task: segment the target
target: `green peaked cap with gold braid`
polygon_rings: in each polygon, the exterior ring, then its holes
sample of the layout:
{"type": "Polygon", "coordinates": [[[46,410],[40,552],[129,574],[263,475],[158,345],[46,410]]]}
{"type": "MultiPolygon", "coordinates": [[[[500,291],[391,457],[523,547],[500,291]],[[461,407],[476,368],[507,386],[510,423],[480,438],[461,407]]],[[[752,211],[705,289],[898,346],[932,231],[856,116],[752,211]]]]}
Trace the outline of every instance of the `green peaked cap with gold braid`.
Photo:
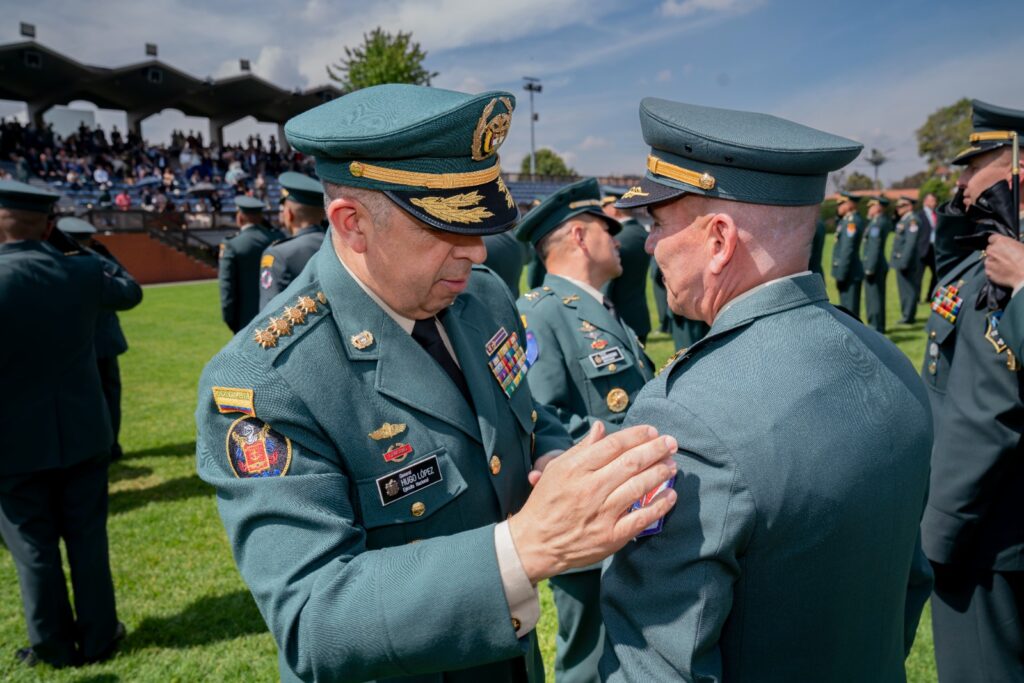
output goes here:
{"type": "Polygon", "coordinates": [[[500,174],[498,150],[508,134],[516,99],[510,92],[496,91],[472,95],[429,87],[389,83],[359,90],[300,114],[287,122],[284,132],[293,148],[316,159],[317,174],[326,183],[381,191],[405,211],[433,228],[462,234],[485,235],[509,230],[519,217],[518,209],[500,174]]]}
{"type": "Polygon", "coordinates": [[[602,197],[600,185],[595,178],[586,178],[561,188],[547,197],[527,213],[516,229],[516,236],[519,241],[528,242],[536,246],[539,241],[569,220],[581,214],[589,214],[601,219],[607,224],[610,234],[615,235],[621,230],[621,224],[616,220],[606,215],[602,209],[602,197]]]}

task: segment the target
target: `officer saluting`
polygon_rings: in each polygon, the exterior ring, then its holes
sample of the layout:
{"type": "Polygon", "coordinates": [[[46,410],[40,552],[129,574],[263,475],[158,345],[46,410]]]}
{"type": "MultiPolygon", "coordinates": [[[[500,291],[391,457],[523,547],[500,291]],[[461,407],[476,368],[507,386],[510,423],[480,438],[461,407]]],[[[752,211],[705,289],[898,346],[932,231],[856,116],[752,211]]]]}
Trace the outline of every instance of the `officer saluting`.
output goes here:
{"type": "Polygon", "coordinates": [[[271,243],[284,237],[278,230],[269,228],[261,223],[265,207],[262,201],[242,194],[235,198],[237,209],[236,219],[240,232],[224,240],[220,246],[218,272],[223,320],[233,332],[237,332],[250,322],[260,310],[259,270],[262,253],[271,243]]]}
{"type": "Polygon", "coordinates": [[[913,324],[916,319],[917,302],[919,294],[917,289],[918,251],[917,243],[921,233],[914,207],[914,200],[902,196],[896,203],[896,210],[900,218],[896,225],[892,248],[891,259],[892,266],[896,271],[898,290],[901,312],[900,324],[913,324]]]}
{"type": "Polygon", "coordinates": [[[864,227],[863,220],[857,210],[859,198],[849,193],[841,193],[842,200],[837,207],[838,218],[836,223],[835,242],[833,253],[832,272],[839,293],[840,305],[856,317],[860,318],[861,284],[864,278],[864,270],[860,255],[860,248],[864,235],[864,227]]]}
{"type": "Polygon", "coordinates": [[[869,199],[868,212],[869,221],[864,239],[863,260],[865,279],[865,297],[867,324],[881,333],[885,334],[886,310],[886,280],[888,269],[885,253],[885,246],[888,235],[892,228],[892,224],[886,213],[889,202],[887,198],[880,196],[869,199]]]}
{"type": "Polygon", "coordinates": [[[112,438],[109,413],[102,392],[93,348],[98,318],[102,310],[124,310],[140,303],[142,290],[120,267],[73,249],[66,255],[43,240],[48,228],[47,213],[59,196],[16,181],[1,181],[0,186],[0,317],[18,323],[24,331],[5,335],[0,357],[0,425],[6,441],[0,460],[0,531],[17,568],[30,646],[16,652],[20,662],[33,666],[39,659],[57,667],[110,658],[126,631],[117,619],[106,532],[108,468],[112,438]],[[60,540],[64,541],[74,592],[75,608],[72,614],[61,559],[60,540]]]}
{"type": "MultiPolygon", "coordinates": [[[[621,425],[630,402],[652,375],[652,368],[633,330],[626,324],[600,288],[623,271],[615,238],[622,225],[602,211],[600,189],[596,179],[586,179],[560,189],[528,214],[516,229],[519,239],[531,242],[547,271],[543,286],[525,293],[517,304],[526,326],[530,389],[535,399],[552,409],[574,440],[580,440],[598,419],[604,421],[612,431],[621,425]]],[[[554,676],[559,682],[568,683],[598,680],[597,667],[605,639],[599,610],[600,566],[552,577],[551,583],[559,620],[554,676]]],[[[639,280],[646,281],[646,267],[639,280]]]]}
{"type": "Polygon", "coordinates": [[[285,129],[292,147],[315,158],[329,203],[330,238],[283,294],[210,361],[199,383],[197,471],[218,490],[219,509],[240,569],[278,645],[282,680],[540,681],[544,677],[533,630],[540,613],[535,584],[545,578],[601,560],[670,509],[675,494],[657,499],[652,507],[627,515],[635,491],[651,489],[674,471],[669,456],[676,446],[646,426],[603,436],[600,426],[580,444],[555,457],[572,443],[559,422],[532,397],[526,380],[525,331],[506,285],[485,267],[482,236],[511,228],[519,213],[500,175],[497,150],[508,133],[515,99],[505,91],[471,95],[418,86],[388,85],[361,89],[291,119],[285,129]]]}
{"type": "Polygon", "coordinates": [[[322,244],[326,230],[322,223],[324,216],[323,186],[315,179],[300,173],[290,171],[281,174],[278,179],[282,189],[280,216],[281,223],[290,236],[275,242],[263,252],[260,262],[260,292],[259,309],[261,310],[298,275],[322,244]]]}
{"type": "Polygon", "coordinates": [[[599,670],[606,681],[899,681],[930,584],[927,564],[915,544],[927,489],[931,423],[925,390],[903,353],[882,336],[830,305],[822,279],[806,269],[827,174],[855,159],[861,144],[774,117],[647,98],[641,104],[641,127],[651,148],[645,177],[624,206],[647,206],[654,220],[648,243],[665,276],[672,310],[713,324],[708,335],[679,356],[638,394],[624,425],[648,422],[675,436],[680,446],[674,483],[679,502],[660,527],[614,554],[602,575],[601,602],[608,638],[599,670]]]}

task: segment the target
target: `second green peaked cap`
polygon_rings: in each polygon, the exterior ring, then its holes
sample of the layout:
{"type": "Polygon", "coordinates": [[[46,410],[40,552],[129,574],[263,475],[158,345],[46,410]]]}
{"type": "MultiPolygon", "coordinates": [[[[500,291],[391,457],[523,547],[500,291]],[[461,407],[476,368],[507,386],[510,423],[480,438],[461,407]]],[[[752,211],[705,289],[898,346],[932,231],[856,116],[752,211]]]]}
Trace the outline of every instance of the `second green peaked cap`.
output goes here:
{"type": "Polygon", "coordinates": [[[972,121],[973,131],[970,137],[970,147],[961,151],[951,163],[955,165],[965,165],[973,157],[993,150],[1012,145],[1014,133],[1020,138],[1024,138],[1024,110],[1017,110],[988,103],[975,99],[972,103],[972,121]]]}
{"type": "Polygon", "coordinates": [[[651,148],[646,165],[646,174],[639,185],[626,192],[615,205],[621,208],[643,206],[669,200],[688,193],[748,203],[791,206],[816,204],[822,201],[828,173],[846,165],[859,154],[863,146],[854,141],[767,114],[721,109],[646,97],[640,104],[640,121],[644,140],[651,148]]]}
{"type": "Polygon", "coordinates": [[[290,171],[279,174],[278,181],[282,189],[281,196],[281,201],[289,200],[305,205],[323,207],[324,203],[324,195],[321,183],[316,179],[301,173],[290,171]]]}
{"type": "Polygon", "coordinates": [[[529,242],[535,245],[542,239],[570,219],[586,212],[602,219],[607,223],[610,234],[615,235],[621,230],[621,224],[616,220],[606,215],[602,210],[602,192],[597,180],[593,178],[588,178],[563,187],[546,198],[528,213],[516,228],[516,236],[520,241],[529,242]]]}
{"type": "Polygon", "coordinates": [[[317,173],[324,182],[381,191],[408,213],[435,228],[460,234],[483,235],[506,231],[515,223],[520,213],[501,176],[497,152],[508,133],[516,100],[511,93],[498,91],[473,95],[423,86],[388,84],[358,90],[298,115],[287,122],[285,132],[289,143],[297,150],[316,158],[317,173]]]}

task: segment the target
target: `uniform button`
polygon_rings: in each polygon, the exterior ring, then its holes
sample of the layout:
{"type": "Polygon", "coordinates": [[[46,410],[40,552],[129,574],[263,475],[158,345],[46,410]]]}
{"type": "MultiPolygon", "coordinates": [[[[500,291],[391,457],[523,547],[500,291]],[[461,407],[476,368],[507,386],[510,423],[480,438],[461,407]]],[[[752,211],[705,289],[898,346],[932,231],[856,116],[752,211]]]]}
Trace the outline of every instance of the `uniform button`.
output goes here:
{"type": "Polygon", "coordinates": [[[935,330],[931,330],[929,336],[932,339],[936,338],[937,334],[935,330]]]}
{"type": "Polygon", "coordinates": [[[533,423],[536,423],[538,419],[538,414],[536,410],[532,410],[531,415],[531,419],[533,423]]]}
{"type": "Polygon", "coordinates": [[[617,370],[617,366],[614,362],[608,366],[608,371],[610,372],[614,372],[617,370]]]}
{"type": "Polygon", "coordinates": [[[415,517],[420,517],[424,514],[426,510],[426,506],[421,502],[414,502],[411,507],[411,514],[415,517]]]}
{"type": "Polygon", "coordinates": [[[933,375],[937,375],[937,365],[935,362],[931,362],[928,367],[929,373],[933,375]]]}
{"type": "Polygon", "coordinates": [[[502,464],[499,456],[495,454],[491,456],[490,463],[490,470],[492,475],[496,476],[500,473],[502,464]]]}
{"type": "Polygon", "coordinates": [[[521,621],[517,618],[516,617],[512,617],[512,623],[513,627],[516,632],[521,629],[521,621]]]}

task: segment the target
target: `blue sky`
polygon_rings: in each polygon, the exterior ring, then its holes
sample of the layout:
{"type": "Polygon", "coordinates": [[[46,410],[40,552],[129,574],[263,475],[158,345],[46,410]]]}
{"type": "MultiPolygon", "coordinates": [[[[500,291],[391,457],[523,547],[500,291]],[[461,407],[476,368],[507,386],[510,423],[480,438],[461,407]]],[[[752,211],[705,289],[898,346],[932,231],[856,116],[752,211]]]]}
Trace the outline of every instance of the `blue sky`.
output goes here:
{"type": "MultiPolygon", "coordinates": [[[[61,0],[38,0],[30,5],[11,4],[0,32],[2,42],[17,41],[17,21],[36,23],[40,42],[88,63],[116,66],[141,60],[143,42],[158,42],[161,59],[197,76],[235,74],[239,57],[250,58],[255,72],[280,86],[306,87],[327,81],[323,67],[375,26],[411,31],[428,53],[427,67],[440,73],[433,85],[473,92],[504,88],[519,96],[518,115],[501,153],[506,166],[515,169],[529,149],[528,103],[521,76],[541,77],[545,91],[537,97],[537,143],[562,153],[580,173],[640,173],[646,155],[637,120],[638,102],[649,95],[708,105],[773,113],[855,139],[889,154],[880,176],[891,181],[923,168],[912,133],[932,111],[965,95],[1024,109],[1024,70],[1019,50],[1024,29],[1024,2],[1017,0],[866,2],[854,3],[769,0],[527,0],[492,3],[476,0],[413,0],[268,2],[264,0],[176,1],[66,3],[61,0]]],[[[173,127],[205,127],[205,122],[168,112],[144,123],[144,134],[160,139],[173,127]]],[[[228,128],[229,141],[256,129],[249,121],[228,128]]],[[[99,113],[101,122],[124,122],[120,114],[99,113]]],[[[18,104],[0,104],[0,115],[16,112],[18,104]]],[[[872,168],[859,160],[850,168],[870,173],[872,168]]]]}

